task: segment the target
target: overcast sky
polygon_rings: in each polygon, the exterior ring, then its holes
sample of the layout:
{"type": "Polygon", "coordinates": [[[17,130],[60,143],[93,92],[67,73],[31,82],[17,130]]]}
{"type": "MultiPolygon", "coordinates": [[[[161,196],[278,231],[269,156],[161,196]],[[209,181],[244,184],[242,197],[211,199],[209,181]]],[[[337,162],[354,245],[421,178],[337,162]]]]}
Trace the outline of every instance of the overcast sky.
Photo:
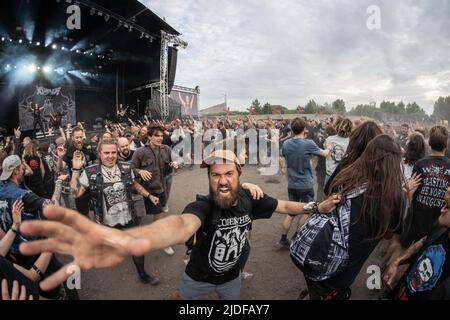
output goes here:
{"type": "Polygon", "coordinates": [[[315,99],[318,103],[331,102],[338,98],[344,99],[348,110],[360,103],[387,100],[410,102],[415,101],[428,112],[432,112],[433,103],[440,96],[450,96],[450,0],[370,0],[276,0],[142,0],[147,6],[181,33],[183,39],[189,43],[187,50],[180,50],[179,57],[176,84],[191,87],[200,86],[201,92],[200,105],[204,108],[223,102],[225,92],[232,109],[246,109],[256,97],[263,103],[280,104],[292,109],[299,104],[304,106],[309,99],[315,99]],[[366,10],[371,4],[380,7],[381,30],[369,30],[366,23],[371,16],[366,10]]]}

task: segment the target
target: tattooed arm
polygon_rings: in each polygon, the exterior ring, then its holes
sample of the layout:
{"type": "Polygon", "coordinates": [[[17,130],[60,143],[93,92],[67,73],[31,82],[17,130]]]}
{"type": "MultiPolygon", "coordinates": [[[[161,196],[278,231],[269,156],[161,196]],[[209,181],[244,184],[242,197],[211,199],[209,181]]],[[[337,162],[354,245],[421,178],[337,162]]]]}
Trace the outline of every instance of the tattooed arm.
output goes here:
{"type": "Polygon", "coordinates": [[[70,186],[72,190],[72,192],[75,198],[79,198],[80,197],[86,192],[87,188],[83,185],[80,182],[80,172],[82,171],[73,171],[72,176],[71,183],[70,181],[70,186]]]}

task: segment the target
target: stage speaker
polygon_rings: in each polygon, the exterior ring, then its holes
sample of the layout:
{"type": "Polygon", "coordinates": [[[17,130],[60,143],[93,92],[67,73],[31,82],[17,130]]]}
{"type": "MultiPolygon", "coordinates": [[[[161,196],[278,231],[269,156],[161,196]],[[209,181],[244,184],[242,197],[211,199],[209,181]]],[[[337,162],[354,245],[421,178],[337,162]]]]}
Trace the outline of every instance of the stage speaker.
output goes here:
{"type": "Polygon", "coordinates": [[[170,47],[169,46],[168,65],[168,81],[169,87],[168,89],[170,94],[175,83],[176,72],[177,66],[177,59],[178,51],[176,48],[170,47]]]}

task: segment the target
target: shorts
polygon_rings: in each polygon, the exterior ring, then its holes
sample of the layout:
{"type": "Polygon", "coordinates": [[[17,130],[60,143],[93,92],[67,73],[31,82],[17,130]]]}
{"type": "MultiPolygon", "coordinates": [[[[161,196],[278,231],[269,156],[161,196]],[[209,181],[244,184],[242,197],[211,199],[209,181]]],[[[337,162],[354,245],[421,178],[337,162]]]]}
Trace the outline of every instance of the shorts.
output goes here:
{"type": "Polygon", "coordinates": [[[144,203],[147,215],[155,215],[163,213],[163,209],[167,202],[165,192],[158,194],[151,194],[154,196],[159,198],[159,203],[156,205],[147,198],[144,198],[144,203]]]}
{"type": "MultiPolygon", "coordinates": [[[[288,193],[289,201],[308,203],[314,201],[314,195],[315,197],[314,190],[312,189],[307,189],[303,190],[295,189],[288,188],[288,193]]],[[[293,217],[297,215],[289,215],[293,217]]]]}
{"type": "Polygon", "coordinates": [[[219,285],[203,282],[196,281],[191,278],[185,273],[183,273],[179,290],[179,294],[183,300],[195,300],[199,299],[203,296],[207,295],[213,292],[216,292],[221,300],[240,300],[241,282],[241,278],[239,275],[237,278],[223,284],[219,285]]]}

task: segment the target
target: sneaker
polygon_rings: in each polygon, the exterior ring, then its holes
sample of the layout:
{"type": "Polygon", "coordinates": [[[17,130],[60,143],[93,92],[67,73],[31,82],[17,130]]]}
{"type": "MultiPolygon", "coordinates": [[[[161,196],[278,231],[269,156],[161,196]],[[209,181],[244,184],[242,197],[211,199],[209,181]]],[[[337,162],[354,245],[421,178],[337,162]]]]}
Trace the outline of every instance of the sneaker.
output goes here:
{"type": "Polygon", "coordinates": [[[282,238],[278,243],[277,241],[277,245],[282,248],[289,248],[290,246],[290,241],[286,238],[282,238]]]}
{"type": "Polygon", "coordinates": [[[174,249],[173,251],[172,247],[166,247],[168,248],[164,248],[164,252],[168,255],[170,256],[174,255],[174,249]]]}
{"type": "Polygon", "coordinates": [[[169,208],[168,205],[167,205],[163,207],[163,211],[164,213],[168,213],[169,212],[169,208]]]}
{"type": "Polygon", "coordinates": [[[245,272],[242,272],[241,276],[243,280],[249,279],[253,277],[254,274],[253,273],[249,273],[244,271],[245,272]]]}
{"type": "Polygon", "coordinates": [[[159,284],[160,280],[159,279],[148,274],[144,272],[139,274],[139,277],[142,283],[146,284],[155,285],[159,284]]]}

